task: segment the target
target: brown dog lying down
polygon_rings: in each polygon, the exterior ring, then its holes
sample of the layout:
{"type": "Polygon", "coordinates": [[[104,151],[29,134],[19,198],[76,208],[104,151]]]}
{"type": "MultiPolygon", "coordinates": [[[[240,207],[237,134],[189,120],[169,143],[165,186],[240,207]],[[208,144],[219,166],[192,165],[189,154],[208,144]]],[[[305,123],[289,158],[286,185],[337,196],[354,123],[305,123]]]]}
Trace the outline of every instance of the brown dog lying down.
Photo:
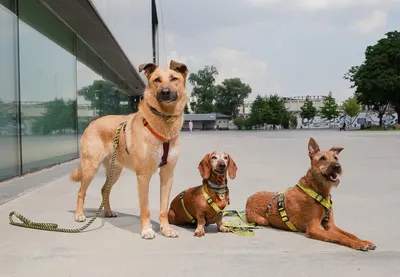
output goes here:
{"type": "Polygon", "coordinates": [[[205,235],[204,227],[216,223],[219,231],[224,232],[230,232],[227,227],[222,226],[222,217],[224,209],[229,205],[229,190],[227,186],[227,171],[231,180],[236,178],[237,167],[231,156],[224,152],[217,151],[206,155],[199,164],[198,168],[203,179],[202,185],[190,188],[182,192],[175,197],[171,203],[168,215],[168,220],[170,224],[180,225],[185,224],[198,224],[193,236],[201,237],[205,235]]]}
{"type": "Polygon", "coordinates": [[[339,177],[342,173],[342,168],[338,160],[338,155],[344,149],[340,147],[333,147],[328,151],[321,151],[316,141],[311,137],[308,146],[309,156],[311,160],[311,167],[296,186],[285,191],[282,194],[269,192],[258,192],[249,197],[246,204],[246,218],[249,223],[256,223],[257,225],[268,226],[286,230],[299,231],[305,233],[307,237],[314,239],[338,244],[362,251],[374,250],[377,247],[371,242],[360,239],[354,235],[344,231],[335,225],[334,220],[333,211],[331,207],[332,203],[330,193],[332,187],[337,187],[340,181],[339,177]]]}

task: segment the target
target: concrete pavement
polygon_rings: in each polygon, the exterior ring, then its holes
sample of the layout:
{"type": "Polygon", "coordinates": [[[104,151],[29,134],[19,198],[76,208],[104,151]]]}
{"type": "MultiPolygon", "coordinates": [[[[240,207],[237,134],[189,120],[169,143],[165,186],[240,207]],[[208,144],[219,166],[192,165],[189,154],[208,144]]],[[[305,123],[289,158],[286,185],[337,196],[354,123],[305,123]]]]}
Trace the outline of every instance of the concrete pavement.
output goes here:
{"type": "MultiPolygon", "coordinates": [[[[231,209],[243,210],[246,198],[253,193],[260,190],[276,191],[294,185],[308,168],[307,143],[310,136],[314,136],[323,150],[335,145],[345,147],[340,157],[344,172],[340,186],[332,192],[337,225],[344,229],[377,244],[377,250],[364,253],[336,245],[307,239],[303,235],[271,229],[255,230],[255,237],[242,237],[232,234],[217,233],[215,226],[208,226],[205,238],[193,238],[193,229],[174,227],[179,233],[178,239],[166,239],[159,234],[158,216],[159,208],[159,178],[157,173],[152,179],[150,189],[150,201],[151,217],[158,237],[150,242],[140,238],[139,206],[134,172],[125,171],[113,189],[111,196],[111,207],[119,213],[119,217],[111,219],[100,217],[82,234],[67,234],[39,231],[15,227],[8,224],[8,213],[13,209],[36,222],[57,222],[61,227],[72,228],[82,226],[73,220],[78,184],[71,182],[65,175],[0,206],[0,277],[51,276],[114,276],[252,276],[387,276],[400,276],[400,217],[398,213],[400,189],[399,175],[400,151],[400,132],[351,132],[304,130],[300,131],[247,132],[229,131],[182,133],[182,150],[176,173],[171,199],[185,188],[199,184],[200,178],[197,168],[198,163],[207,152],[217,149],[229,152],[239,167],[236,179],[229,182],[231,194],[231,209]]],[[[93,215],[101,200],[100,189],[104,181],[104,170],[100,170],[88,191],[85,205],[87,217],[93,215]]],[[[4,185],[0,184],[0,193],[4,185]]]]}

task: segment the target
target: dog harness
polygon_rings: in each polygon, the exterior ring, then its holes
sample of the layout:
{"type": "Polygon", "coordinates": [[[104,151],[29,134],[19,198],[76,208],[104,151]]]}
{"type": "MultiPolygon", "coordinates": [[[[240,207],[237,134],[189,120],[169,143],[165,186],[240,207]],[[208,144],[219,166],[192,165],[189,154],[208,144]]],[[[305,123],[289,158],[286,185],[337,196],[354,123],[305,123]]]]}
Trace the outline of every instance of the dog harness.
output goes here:
{"type": "MultiPolygon", "coordinates": [[[[202,193],[207,203],[213,208],[216,213],[216,214],[213,219],[213,222],[217,216],[223,216],[224,213],[229,204],[229,200],[228,199],[228,204],[225,208],[221,210],[217,205],[211,198],[208,193],[204,190],[204,187],[202,187],[202,193]]],[[[187,189],[186,189],[180,193],[180,198],[182,207],[190,220],[192,224],[195,224],[197,222],[195,218],[189,213],[185,206],[183,197],[187,189]]]]}
{"type": "Polygon", "coordinates": [[[161,167],[167,164],[167,160],[169,152],[170,145],[170,141],[165,138],[159,134],[150,126],[145,118],[143,118],[143,123],[146,128],[157,138],[161,141],[163,142],[163,153],[159,167],[161,167]]]}
{"type": "MultiPolygon", "coordinates": [[[[274,194],[271,200],[268,204],[266,212],[266,216],[269,217],[269,213],[272,206],[272,203],[275,198],[278,197],[278,210],[280,214],[282,220],[288,227],[291,231],[295,232],[299,231],[290,220],[285,209],[284,200],[284,192],[292,188],[287,189],[282,191],[274,194]]],[[[323,206],[325,207],[326,211],[324,218],[323,217],[322,222],[326,222],[329,220],[332,207],[331,195],[330,194],[328,200],[311,188],[307,188],[299,184],[295,185],[323,206]]]]}

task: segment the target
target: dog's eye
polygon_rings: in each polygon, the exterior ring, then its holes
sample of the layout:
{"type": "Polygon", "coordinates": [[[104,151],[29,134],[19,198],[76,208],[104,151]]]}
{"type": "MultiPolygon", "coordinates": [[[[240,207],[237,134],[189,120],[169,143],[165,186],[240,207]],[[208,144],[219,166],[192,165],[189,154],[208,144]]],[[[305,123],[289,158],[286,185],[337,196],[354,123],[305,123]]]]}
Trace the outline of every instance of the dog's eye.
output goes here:
{"type": "Polygon", "coordinates": [[[154,82],[159,83],[161,82],[160,78],[156,78],[155,77],[154,82]]]}
{"type": "Polygon", "coordinates": [[[227,160],[229,158],[226,156],[224,156],[224,159],[227,160]]]}
{"type": "Polygon", "coordinates": [[[328,159],[324,156],[323,156],[318,160],[326,161],[328,159]]]}
{"type": "Polygon", "coordinates": [[[212,159],[217,159],[217,157],[216,156],[212,156],[212,159]]]}
{"type": "Polygon", "coordinates": [[[179,79],[176,77],[172,77],[171,81],[177,81],[179,79]]]}

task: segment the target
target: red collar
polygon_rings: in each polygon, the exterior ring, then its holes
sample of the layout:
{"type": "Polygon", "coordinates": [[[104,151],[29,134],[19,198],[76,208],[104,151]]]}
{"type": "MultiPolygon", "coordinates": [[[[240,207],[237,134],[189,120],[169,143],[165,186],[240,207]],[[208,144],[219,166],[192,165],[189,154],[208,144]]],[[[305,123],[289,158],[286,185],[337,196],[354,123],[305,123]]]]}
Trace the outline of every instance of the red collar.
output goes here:
{"type": "Polygon", "coordinates": [[[150,126],[145,118],[143,118],[143,123],[146,128],[156,137],[163,142],[168,142],[168,140],[159,134],[150,126]]]}

